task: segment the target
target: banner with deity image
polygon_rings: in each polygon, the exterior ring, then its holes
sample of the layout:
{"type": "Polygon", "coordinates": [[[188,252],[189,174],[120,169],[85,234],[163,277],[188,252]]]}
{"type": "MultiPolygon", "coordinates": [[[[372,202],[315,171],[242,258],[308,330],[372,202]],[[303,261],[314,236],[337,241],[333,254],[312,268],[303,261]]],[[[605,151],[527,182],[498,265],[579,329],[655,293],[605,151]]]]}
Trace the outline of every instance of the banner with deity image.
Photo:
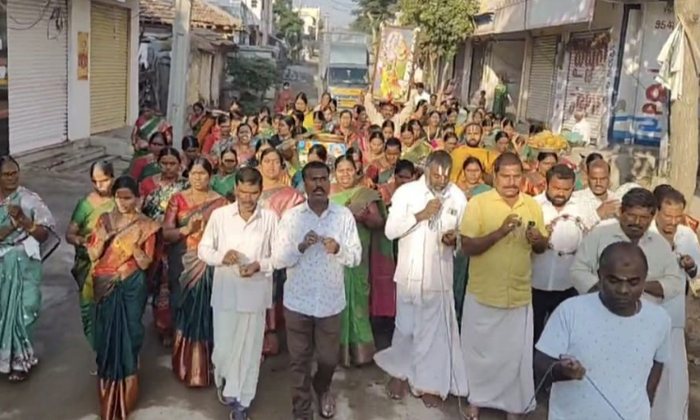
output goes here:
{"type": "Polygon", "coordinates": [[[414,55],[418,34],[418,29],[392,26],[383,26],[381,32],[371,86],[373,99],[379,101],[391,101],[395,103],[404,103],[409,100],[410,86],[414,71],[414,55]]]}

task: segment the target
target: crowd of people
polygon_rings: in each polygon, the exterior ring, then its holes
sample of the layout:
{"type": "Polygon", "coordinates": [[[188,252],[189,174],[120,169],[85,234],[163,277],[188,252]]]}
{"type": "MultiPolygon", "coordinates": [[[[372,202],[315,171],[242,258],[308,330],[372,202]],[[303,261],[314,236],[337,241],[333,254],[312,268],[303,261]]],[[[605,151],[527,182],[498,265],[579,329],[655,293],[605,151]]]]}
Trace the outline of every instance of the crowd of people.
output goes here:
{"type": "MultiPolygon", "coordinates": [[[[411,393],[429,407],[437,407],[450,395],[458,397],[468,420],[478,420],[482,409],[499,409],[509,420],[522,419],[534,410],[539,392],[549,392],[550,420],[687,420],[689,385],[684,342],[685,296],[700,259],[696,221],[686,216],[684,195],[666,184],[651,191],[629,183],[611,192],[610,167],[601,154],[591,153],[577,166],[553,152],[528,147],[528,135],[516,131],[511,120],[479,108],[467,113],[455,98],[428,94],[418,84],[406,106],[374,102],[368,93],[352,110],[338,110],[336,100],[326,93],[314,109],[303,92],[292,98],[287,88],[273,113],[265,107],[255,115],[245,115],[236,101],[226,113],[195,104],[189,121],[192,135],[183,138],[181,149],[174,149],[171,128],[147,106],[133,130],[134,159],[121,177],[108,162],[95,162],[89,172],[94,189],[76,204],[65,239],[76,248],[72,272],[79,290],[82,326],[95,357],[102,420],[125,419],[138,402],[140,351],[146,332],[145,307],[151,301],[154,330],[163,345],[172,349],[172,372],[187,388],[215,386],[219,401],[231,409],[231,420],[247,420],[263,361],[280,353],[283,336],[290,359],[292,419],[311,420],[315,409],[322,418],[333,418],[337,408],[330,384],[337,367],[376,365],[388,374],[387,396],[398,401],[411,393]],[[320,141],[304,152],[298,144],[327,134],[339,139],[347,152],[334,156],[320,141]]],[[[0,157],[0,371],[16,382],[25,380],[38,362],[29,334],[40,312],[41,265],[58,243],[53,216],[40,197],[19,185],[19,164],[10,157],[0,157]]]]}

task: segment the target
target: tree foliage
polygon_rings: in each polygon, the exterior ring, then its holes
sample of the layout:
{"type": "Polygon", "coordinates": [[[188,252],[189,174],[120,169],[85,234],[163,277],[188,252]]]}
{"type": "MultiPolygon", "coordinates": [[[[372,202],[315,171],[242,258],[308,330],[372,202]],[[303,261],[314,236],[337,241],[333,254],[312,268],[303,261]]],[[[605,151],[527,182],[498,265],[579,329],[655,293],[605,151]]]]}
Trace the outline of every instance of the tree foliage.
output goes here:
{"type": "Polygon", "coordinates": [[[445,64],[443,75],[447,70],[457,51],[458,46],[468,38],[474,32],[474,25],[473,16],[479,11],[479,3],[474,0],[443,0],[437,1],[415,0],[399,0],[400,21],[405,25],[420,27],[419,44],[419,52],[422,56],[424,62],[428,62],[431,67],[430,75],[434,78],[437,63],[440,58],[444,58],[445,64]]]}
{"type": "Polygon", "coordinates": [[[394,18],[397,8],[397,0],[353,0],[357,4],[357,8],[353,13],[356,17],[351,29],[372,34],[374,42],[375,41],[381,24],[394,18]]]}
{"type": "Polygon", "coordinates": [[[240,93],[240,98],[243,106],[250,105],[251,110],[258,106],[260,102],[264,97],[265,93],[281,81],[281,71],[277,66],[275,62],[269,59],[261,58],[254,58],[237,55],[230,59],[227,67],[231,83],[240,93]]]}
{"type": "Polygon", "coordinates": [[[274,3],[273,8],[273,12],[275,16],[275,27],[277,31],[277,37],[286,41],[290,48],[293,55],[298,54],[302,46],[302,42],[304,27],[304,22],[297,11],[293,10],[290,2],[281,0],[274,3]]]}

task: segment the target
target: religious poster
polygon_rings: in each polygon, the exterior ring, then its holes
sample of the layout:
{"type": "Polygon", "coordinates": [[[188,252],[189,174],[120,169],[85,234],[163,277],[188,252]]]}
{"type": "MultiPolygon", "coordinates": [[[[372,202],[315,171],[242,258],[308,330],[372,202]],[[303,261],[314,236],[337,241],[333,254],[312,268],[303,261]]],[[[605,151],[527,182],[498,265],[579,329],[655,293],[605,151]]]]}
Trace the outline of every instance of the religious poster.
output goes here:
{"type": "Polygon", "coordinates": [[[317,135],[313,135],[306,139],[300,139],[297,144],[299,160],[302,167],[308,162],[308,154],[310,149],[316,144],[320,144],[324,146],[328,152],[328,156],[329,164],[332,164],[339,156],[344,155],[347,151],[347,147],[342,138],[341,137],[328,134],[321,134],[317,135]]]}
{"type": "Polygon", "coordinates": [[[89,32],[78,32],[78,80],[89,80],[89,32]]]}
{"type": "Polygon", "coordinates": [[[373,99],[380,101],[391,101],[395,103],[404,103],[408,101],[410,93],[410,85],[414,70],[414,55],[418,34],[418,29],[390,26],[382,27],[371,87],[373,99]]]}

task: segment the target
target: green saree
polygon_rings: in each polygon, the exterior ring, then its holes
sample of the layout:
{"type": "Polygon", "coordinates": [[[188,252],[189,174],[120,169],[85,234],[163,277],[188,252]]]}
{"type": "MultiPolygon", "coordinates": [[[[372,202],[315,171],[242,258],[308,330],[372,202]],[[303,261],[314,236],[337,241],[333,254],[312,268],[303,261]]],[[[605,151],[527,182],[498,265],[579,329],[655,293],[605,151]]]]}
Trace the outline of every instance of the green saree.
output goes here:
{"type": "Polygon", "coordinates": [[[145,166],[141,172],[138,181],[141,182],[147,178],[161,173],[160,164],[157,162],[151,162],[145,166]]]}
{"type": "Polygon", "coordinates": [[[422,140],[417,140],[411,147],[407,148],[402,152],[401,159],[409,160],[417,167],[423,167],[428,156],[432,151],[431,146],[426,142],[422,140]]]}
{"type": "Polygon", "coordinates": [[[233,196],[235,189],[235,176],[236,172],[223,176],[219,174],[215,174],[212,178],[210,184],[211,189],[226,198],[232,201],[233,196]]]}
{"type": "MultiPolygon", "coordinates": [[[[79,302],[84,334],[94,351],[94,327],[95,305],[92,272],[92,264],[87,253],[87,249],[83,246],[75,247],[75,253],[74,262],[71,272],[77,284],[79,293],[79,302]]],[[[78,235],[86,238],[91,235],[101,214],[114,210],[114,201],[110,200],[105,202],[98,206],[93,206],[86,196],[78,201],[71,217],[71,222],[78,227],[78,235]]]]}
{"type": "MultiPolygon", "coordinates": [[[[341,363],[346,366],[367,364],[372,362],[376,349],[370,318],[370,267],[372,260],[371,255],[373,232],[362,223],[358,223],[357,227],[363,251],[362,259],[359,266],[351,268],[344,268],[346,305],[342,315],[341,348],[341,363]]],[[[357,212],[375,202],[380,208],[380,212],[385,217],[386,211],[380,197],[376,191],[363,187],[357,187],[333,194],[329,198],[337,204],[352,208],[357,212]]],[[[381,250],[387,254],[387,261],[392,262],[392,251],[391,243],[387,242],[385,249],[381,250]]]]}
{"type": "MultiPolygon", "coordinates": [[[[22,230],[17,228],[0,242],[0,373],[22,372],[27,373],[38,363],[31,341],[31,332],[38,318],[41,305],[40,283],[42,275],[42,254],[39,242],[22,230]]],[[[8,227],[13,223],[8,213],[8,205],[19,206],[25,215],[37,225],[53,230],[54,222],[52,215],[39,196],[20,186],[16,191],[11,194],[0,203],[0,228],[8,227]]]]}

